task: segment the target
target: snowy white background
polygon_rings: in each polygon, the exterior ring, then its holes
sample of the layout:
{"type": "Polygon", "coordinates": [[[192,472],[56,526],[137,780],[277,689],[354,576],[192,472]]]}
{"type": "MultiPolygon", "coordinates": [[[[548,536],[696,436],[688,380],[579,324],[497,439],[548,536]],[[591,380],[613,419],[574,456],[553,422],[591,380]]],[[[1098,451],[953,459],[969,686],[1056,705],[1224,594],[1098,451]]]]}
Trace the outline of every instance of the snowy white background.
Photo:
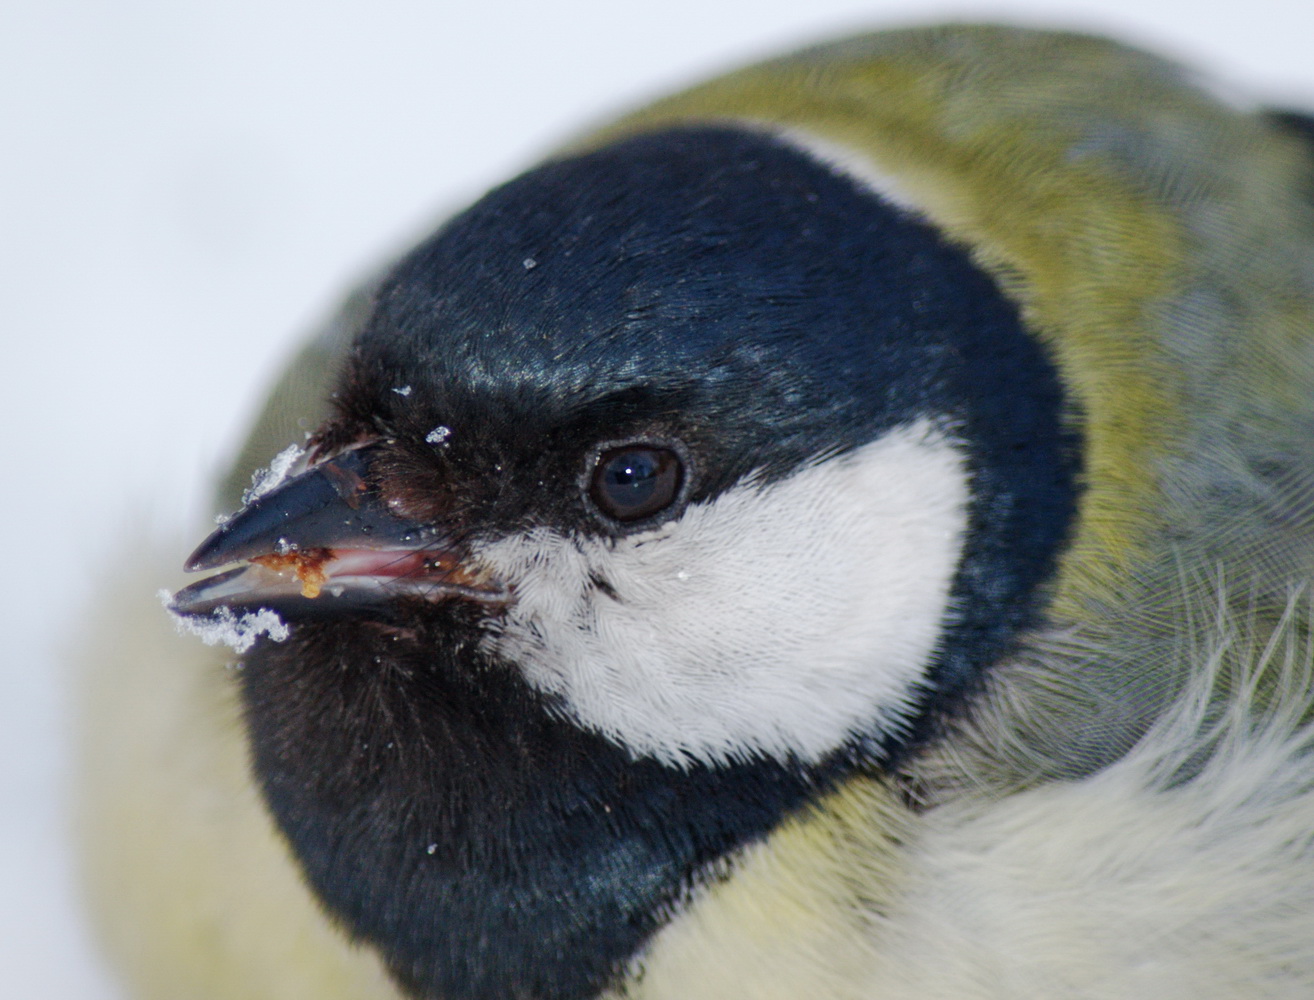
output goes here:
{"type": "Polygon", "coordinates": [[[208,475],[227,454],[280,359],[354,276],[581,125],[706,73],[848,29],[960,16],[1094,27],[1157,47],[1235,83],[1239,92],[1314,108],[1314,5],[1308,0],[959,3],[948,7],[871,0],[464,0],[225,0],[3,0],[0,4],[0,397],[6,441],[0,523],[5,651],[0,663],[0,994],[26,1000],[107,1000],[118,996],[80,920],[61,806],[68,792],[59,648],[73,631],[117,536],[129,522],[153,524],[163,534],[196,519],[208,475]]]}

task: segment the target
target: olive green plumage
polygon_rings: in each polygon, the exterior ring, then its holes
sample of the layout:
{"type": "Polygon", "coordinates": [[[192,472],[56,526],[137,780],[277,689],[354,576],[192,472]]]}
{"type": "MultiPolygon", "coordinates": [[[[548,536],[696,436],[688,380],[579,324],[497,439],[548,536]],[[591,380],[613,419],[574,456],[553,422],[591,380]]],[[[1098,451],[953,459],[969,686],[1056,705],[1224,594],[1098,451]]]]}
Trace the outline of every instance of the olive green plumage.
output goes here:
{"type": "MultiPolygon", "coordinates": [[[[747,68],[654,104],[570,145],[568,153],[672,122],[739,120],[806,136],[964,246],[1010,295],[1058,368],[1083,445],[1082,495],[1075,531],[1047,595],[1045,623],[993,669],[961,719],[892,774],[860,776],[750,849],[651,942],[626,993],[630,998],[1314,996],[1314,763],[1307,753],[1312,695],[1310,580],[1314,572],[1314,154],[1305,139],[1259,112],[1226,107],[1173,64],[1101,39],[997,27],[952,26],[865,35],[747,68]]],[[[299,885],[245,875],[283,864],[282,849],[248,791],[236,791],[240,724],[219,722],[222,658],[156,633],[170,625],[154,611],[121,612],[115,656],[89,658],[87,855],[102,923],[141,997],[392,997],[368,953],[349,956],[299,885]],[[279,966],[286,934],[300,942],[295,962],[352,965],[332,987],[279,966]],[[172,773],[171,739],[196,741],[185,778],[172,773]],[[229,877],[260,897],[249,906],[223,889],[229,877]],[[121,693],[150,690],[158,700],[152,715],[121,693]],[[230,921],[248,928],[238,935],[205,931],[230,921]],[[179,877],[193,863],[211,874],[179,877]]],[[[358,302],[291,365],[224,488],[223,510],[257,466],[322,418],[326,386],[363,312],[358,302]]]]}

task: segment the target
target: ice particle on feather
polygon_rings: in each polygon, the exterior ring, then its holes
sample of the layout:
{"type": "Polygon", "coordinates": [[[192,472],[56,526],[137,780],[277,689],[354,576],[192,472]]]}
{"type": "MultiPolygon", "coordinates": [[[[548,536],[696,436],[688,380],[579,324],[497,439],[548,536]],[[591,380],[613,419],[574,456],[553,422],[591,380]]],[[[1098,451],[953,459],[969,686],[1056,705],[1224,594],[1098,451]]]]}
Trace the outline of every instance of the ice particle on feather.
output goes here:
{"type": "Polygon", "coordinates": [[[220,606],[207,617],[182,616],[172,609],[172,593],[163,589],[158,592],[160,599],[173,618],[179,633],[189,633],[198,637],[207,645],[226,644],[239,654],[247,652],[261,635],[267,635],[273,642],[282,642],[290,636],[290,628],[272,609],[265,609],[237,614],[228,606],[220,606]]]}
{"type": "Polygon", "coordinates": [[[400,387],[394,387],[392,391],[402,396],[409,396],[413,388],[408,384],[400,387]]]}
{"type": "Polygon", "coordinates": [[[426,442],[432,444],[442,444],[447,441],[451,434],[451,429],[445,425],[440,425],[429,432],[425,438],[426,442]]]}
{"type": "Polygon", "coordinates": [[[252,486],[242,495],[242,505],[246,506],[270,492],[282,483],[293,466],[304,454],[304,450],[294,443],[277,454],[267,469],[257,470],[252,477],[252,486]]]}

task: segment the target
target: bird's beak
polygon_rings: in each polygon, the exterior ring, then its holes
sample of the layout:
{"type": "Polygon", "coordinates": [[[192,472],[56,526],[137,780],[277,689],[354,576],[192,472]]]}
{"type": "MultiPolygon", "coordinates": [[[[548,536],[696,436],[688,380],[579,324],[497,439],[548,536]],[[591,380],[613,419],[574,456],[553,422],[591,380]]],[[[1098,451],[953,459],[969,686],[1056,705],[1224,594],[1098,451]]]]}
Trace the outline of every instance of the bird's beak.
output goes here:
{"type": "Polygon", "coordinates": [[[250,502],[202,543],[184,564],[187,571],[208,570],[243,561],[246,565],[203,579],[173,595],[170,609],[185,616],[204,617],[226,608],[233,611],[270,609],[293,619],[326,616],[345,610],[375,607],[404,594],[436,599],[459,597],[495,603],[507,600],[499,583],[471,569],[452,543],[450,529],[412,522],[393,513],[370,477],[370,466],[378,454],[378,444],[366,444],[315,464],[250,502]]]}

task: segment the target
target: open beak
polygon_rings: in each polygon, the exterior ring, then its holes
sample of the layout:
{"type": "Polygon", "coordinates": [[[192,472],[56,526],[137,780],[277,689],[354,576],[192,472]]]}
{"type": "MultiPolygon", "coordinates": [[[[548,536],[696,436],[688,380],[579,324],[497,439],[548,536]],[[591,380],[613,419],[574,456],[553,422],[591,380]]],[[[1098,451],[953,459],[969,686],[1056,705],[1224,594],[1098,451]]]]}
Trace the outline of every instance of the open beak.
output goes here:
{"type": "Polygon", "coordinates": [[[293,620],[329,616],[342,611],[378,607],[396,596],[411,595],[435,600],[457,597],[493,603],[506,602],[506,591],[495,581],[469,568],[445,528],[413,522],[393,514],[370,477],[370,464],[378,457],[379,445],[371,442],[315,464],[254,500],[209,536],[186,561],[186,571],[213,570],[232,563],[246,564],[204,579],[175,593],[169,607],[178,614],[199,618],[229,611],[269,609],[293,620]]]}

